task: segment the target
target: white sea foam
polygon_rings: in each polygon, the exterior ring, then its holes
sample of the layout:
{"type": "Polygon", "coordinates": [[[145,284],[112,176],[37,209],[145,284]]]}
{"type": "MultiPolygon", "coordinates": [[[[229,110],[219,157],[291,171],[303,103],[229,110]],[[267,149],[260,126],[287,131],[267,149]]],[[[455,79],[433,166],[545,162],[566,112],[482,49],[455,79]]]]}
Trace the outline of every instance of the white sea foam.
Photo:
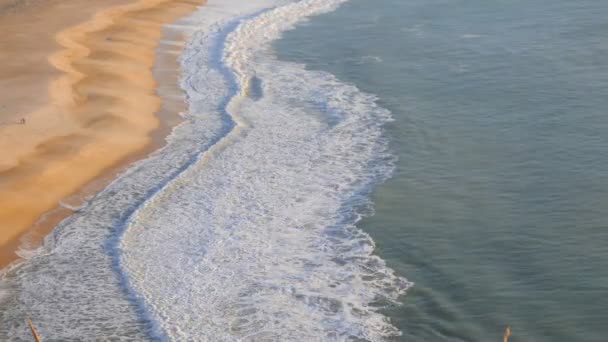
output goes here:
{"type": "Polygon", "coordinates": [[[474,39],[482,37],[482,35],[478,34],[463,34],[459,37],[462,39],[474,39]]]}
{"type": "Polygon", "coordinates": [[[0,284],[3,292],[11,294],[0,298],[0,340],[28,340],[30,336],[22,318],[31,315],[41,333],[50,340],[144,339],[177,340],[340,340],[359,339],[374,341],[399,333],[378,310],[384,303],[394,302],[411,284],[395,275],[373,252],[374,244],[370,237],[355,226],[363,212],[368,211],[370,187],[388,176],[392,168],[381,126],[390,119],[390,113],[375,104],[375,99],[325,73],[308,71],[303,66],[275,60],[269,45],[285,30],[309,16],[335,9],[343,0],[262,0],[254,1],[211,1],[195,15],[171,26],[192,34],[181,61],[185,74],[182,81],[190,108],[184,123],[173,130],[166,147],[131,168],[67,220],[48,237],[43,250],[5,276],[0,284]]]}
{"type": "Polygon", "coordinates": [[[73,204],[69,203],[66,201],[60,201],[59,204],[60,207],[73,211],[77,211],[80,210],[86,206],[86,202],[84,202],[80,204],[73,204]]]}
{"type": "Polygon", "coordinates": [[[383,61],[381,57],[377,56],[371,56],[367,55],[369,56],[362,56],[359,60],[360,63],[382,63],[383,61]]]}
{"type": "MultiPolygon", "coordinates": [[[[376,106],[373,98],[325,73],[306,71],[304,66],[274,60],[268,46],[282,32],[308,16],[333,9],[343,1],[309,0],[286,5],[240,19],[236,25],[228,23],[213,39],[222,39],[220,60],[210,60],[217,70],[234,75],[234,89],[226,107],[237,126],[223,141],[151,199],[133,217],[122,241],[123,265],[133,287],[159,328],[158,334],[171,340],[294,340],[344,340],[357,338],[376,341],[398,333],[373,303],[393,301],[411,284],[395,275],[373,254],[374,244],[370,237],[355,227],[360,215],[357,210],[368,205],[366,194],[370,186],[388,174],[391,168],[381,128],[391,114],[376,106]],[[258,79],[258,95],[251,97],[251,78],[258,79]]],[[[206,79],[190,78],[184,85],[192,97],[205,96],[206,79]]],[[[192,76],[200,67],[200,58],[185,58],[184,69],[192,76]]],[[[194,46],[214,44],[207,36],[200,36],[194,46]]]]}

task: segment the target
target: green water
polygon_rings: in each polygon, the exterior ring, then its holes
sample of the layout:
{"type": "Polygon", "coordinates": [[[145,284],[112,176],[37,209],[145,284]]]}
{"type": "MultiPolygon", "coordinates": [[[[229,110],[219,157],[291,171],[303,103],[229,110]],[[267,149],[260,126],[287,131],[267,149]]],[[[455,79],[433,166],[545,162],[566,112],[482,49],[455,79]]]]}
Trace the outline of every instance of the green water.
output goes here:
{"type": "Polygon", "coordinates": [[[533,1],[429,0],[351,0],[336,12],[318,17],[288,33],[275,46],[280,58],[307,64],[310,69],[324,70],[379,97],[379,104],[392,111],[395,120],[386,130],[399,161],[392,179],[379,187],[374,195],[376,214],[360,225],[376,240],[379,254],[401,275],[416,284],[402,299],[403,305],[387,310],[394,324],[402,330],[401,341],[501,341],[505,325],[513,326],[512,341],[608,341],[608,128],[608,1],[537,0],[533,1]]]}

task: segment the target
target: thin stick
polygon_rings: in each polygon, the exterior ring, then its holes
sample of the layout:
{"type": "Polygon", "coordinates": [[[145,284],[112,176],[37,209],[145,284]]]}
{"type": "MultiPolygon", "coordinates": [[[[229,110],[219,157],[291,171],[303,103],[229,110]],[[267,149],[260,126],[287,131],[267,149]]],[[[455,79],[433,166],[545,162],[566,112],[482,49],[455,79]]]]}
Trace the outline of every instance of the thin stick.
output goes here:
{"type": "Polygon", "coordinates": [[[507,326],[503,339],[503,342],[508,342],[509,338],[511,334],[511,331],[510,326],[507,326]]]}
{"type": "Polygon", "coordinates": [[[28,320],[28,324],[32,333],[33,336],[36,342],[41,342],[42,340],[40,336],[36,330],[31,319],[29,317],[28,320]]]}

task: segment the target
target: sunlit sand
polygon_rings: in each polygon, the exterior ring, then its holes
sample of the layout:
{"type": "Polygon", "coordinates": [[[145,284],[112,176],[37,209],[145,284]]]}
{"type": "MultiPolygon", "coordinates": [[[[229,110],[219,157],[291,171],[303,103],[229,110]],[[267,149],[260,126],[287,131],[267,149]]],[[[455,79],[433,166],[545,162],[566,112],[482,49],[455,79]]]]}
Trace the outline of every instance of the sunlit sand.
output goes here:
{"type": "Polygon", "coordinates": [[[24,233],[36,226],[40,237],[72,211],[59,208],[60,201],[76,194],[98,190],[122,167],[159,146],[165,133],[170,125],[177,122],[177,113],[183,110],[183,103],[177,99],[164,104],[157,94],[157,81],[175,86],[178,75],[177,56],[164,57],[165,68],[171,66],[175,72],[158,73],[163,79],[157,80],[153,72],[163,26],[191,12],[205,1],[141,0],[78,1],[43,2],[12,6],[13,1],[0,1],[0,30],[7,33],[0,38],[0,145],[2,150],[0,160],[0,268],[16,258],[16,250],[24,233]],[[51,212],[41,220],[41,215],[51,212]]]}

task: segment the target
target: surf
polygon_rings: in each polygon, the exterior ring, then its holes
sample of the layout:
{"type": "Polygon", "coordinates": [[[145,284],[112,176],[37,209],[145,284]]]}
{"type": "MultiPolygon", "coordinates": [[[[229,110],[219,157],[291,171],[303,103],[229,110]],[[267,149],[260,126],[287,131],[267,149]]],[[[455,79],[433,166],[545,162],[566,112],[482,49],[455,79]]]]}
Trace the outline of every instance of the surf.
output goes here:
{"type": "MultiPolygon", "coordinates": [[[[400,334],[380,312],[384,303],[394,303],[412,284],[398,276],[373,254],[374,241],[355,226],[365,212],[370,212],[369,193],[373,186],[390,175],[393,166],[381,128],[390,119],[390,113],[375,104],[375,98],[324,73],[308,71],[304,66],[282,62],[273,57],[270,45],[282,33],[308,17],[335,9],[342,1],[302,1],[257,12],[228,23],[217,31],[215,44],[205,35],[193,40],[192,46],[208,44],[221,48],[206,62],[224,77],[231,90],[220,106],[234,125],[226,136],[153,198],[131,218],[120,244],[122,267],[150,318],[158,324],[157,336],[171,340],[187,340],[193,338],[227,340],[341,340],[354,338],[379,340],[400,334]],[[256,96],[250,96],[253,79],[257,85],[256,96]]],[[[200,59],[185,59],[184,70],[191,75],[200,73],[200,59]]],[[[185,85],[188,94],[199,95],[204,86],[191,77],[185,85]]]]}

